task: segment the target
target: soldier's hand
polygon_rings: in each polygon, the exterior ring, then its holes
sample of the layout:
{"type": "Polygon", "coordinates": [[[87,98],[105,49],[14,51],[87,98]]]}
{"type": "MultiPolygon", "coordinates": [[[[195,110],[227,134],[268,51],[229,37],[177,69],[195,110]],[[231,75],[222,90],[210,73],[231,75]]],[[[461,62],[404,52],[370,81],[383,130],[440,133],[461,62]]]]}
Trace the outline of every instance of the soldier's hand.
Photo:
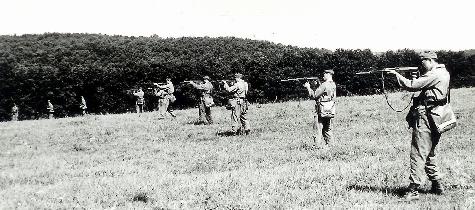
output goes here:
{"type": "Polygon", "coordinates": [[[303,86],[307,88],[310,88],[310,83],[307,81],[303,86]]]}

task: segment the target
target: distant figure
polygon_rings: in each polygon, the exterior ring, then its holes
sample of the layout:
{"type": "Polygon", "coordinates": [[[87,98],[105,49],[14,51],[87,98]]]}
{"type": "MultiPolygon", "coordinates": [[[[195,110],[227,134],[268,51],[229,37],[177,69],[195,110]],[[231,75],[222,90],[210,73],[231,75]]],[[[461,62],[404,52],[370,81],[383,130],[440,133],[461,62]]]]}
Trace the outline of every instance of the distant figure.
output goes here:
{"type": "Polygon", "coordinates": [[[310,97],[315,100],[316,104],[315,103],[314,125],[313,127],[316,132],[313,137],[314,143],[316,147],[321,141],[322,135],[327,146],[332,142],[333,138],[332,125],[331,121],[335,114],[336,85],[332,77],[334,70],[325,70],[323,75],[324,81],[315,91],[310,87],[310,83],[306,82],[303,87],[306,87],[310,97]]]}
{"type": "Polygon", "coordinates": [[[80,107],[82,115],[85,115],[86,113],[87,107],[85,99],[82,95],[81,98],[81,102],[80,107]]]}
{"type": "Polygon", "coordinates": [[[211,113],[211,107],[214,106],[214,102],[212,97],[211,94],[213,90],[213,86],[211,82],[209,80],[211,79],[207,76],[203,77],[204,82],[201,84],[197,84],[191,80],[190,84],[195,88],[201,91],[201,96],[199,104],[199,117],[198,124],[211,124],[213,123],[211,113]]]}
{"type": "Polygon", "coordinates": [[[249,134],[250,130],[249,122],[247,118],[248,104],[247,98],[246,98],[248,90],[248,83],[242,79],[243,75],[237,72],[234,77],[235,77],[235,82],[233,86],[229,86],[226,81],[222,81],[224,87],[228,92],[233,93],[233,98],[229,100],[229,109],[231,109],[231,118],[233,123],[232,128],[233,132],[238,135],[245,134],[249,134]]]}
{"type": "Polygon", "coordinates": [[[54,115],[54,108],[51,102],[50,101],[49,99],[47,102],[48,120],[49,119],[53,119],[54,115]]]}
{"type": "Polygon", "coordinates": [[[166,78],[166,84],[164,85],[158,85],[158,90],[159,88],[158,94],[155,94],[159,97],[158,101],[158,105],[159,119],[164,119],[166,111],[167,112],[169,112],[171,116],[176,117],[176,116],[173,112],[173,111],[170,107],[171,103],[175,102],[176,99],[174,95],[174,86],[170,78],[166,78]]]}
{"type": "Polygon", "coordinates": [[[436,163],[436,147],[439,142],[441,136],[441,132],[439,126],[451,124],[445,122],[441,122],[440,117],[450,113],[454,116],[449,103],[449,89],[450,75],[443,64],[436,63],[437,55],[433,52],[425,52],[420,55],[423,69],[419,78],[415,78],[411,80],[406,78],[397,72],[393,70],[387,73],[396,75],[397,81],[403,88],[413,92],[420,91],[417,97],[413,98],[413,104],[406,118],[412,130],[412,137],[410,155],[410,174],[409,179],[410,183],[405,196],[405,200],[414,200],[419,199],[419,188],[424,182],[427,176],[432,183],[431,188],[429,192],[437,195],[444,194],[444,189],[440,181],[442,176],[436,163]]]}
{"type": "Polygon", "coordinates": [[[14,104],[11,111],[11,115],[12,121],[18,121],[18,116],[19,110],[16,104],[14,102],[14,104]]]}
{"type": "Polygon", "coordinates": [[[144,101],[144,93],[141,86],[140,88],[139,86],[138,90],[134,91],[133,94],[136,98],[136,113],[143,113],[144,101]]]}

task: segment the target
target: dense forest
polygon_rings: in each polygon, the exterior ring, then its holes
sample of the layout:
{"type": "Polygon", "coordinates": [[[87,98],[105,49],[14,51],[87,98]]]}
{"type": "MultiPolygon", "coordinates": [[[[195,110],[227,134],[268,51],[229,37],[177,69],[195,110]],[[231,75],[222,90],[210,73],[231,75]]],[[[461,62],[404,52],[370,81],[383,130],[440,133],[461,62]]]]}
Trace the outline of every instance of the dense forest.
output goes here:
{"type": "MultiPolygon", "coordinates": [[[[378,69],[387,67],[408,66],[419,66],[420,62],[416,52],[409,49],[374,54],[369,50],[347,50],[339,49],[334,51],[312,48],[301,48],[268,42],[230,37],[211,38],[207,37],[161,38],[157,36],[142,37],[113,36],[97,34],[70,34],[48,33],[43,35],[0,36],[0,121],[9,120],[11,108],[14,102],[20,109],[20,119],[35,119],[44,117],[48,98],[54,104],[56,117],[74,116],[79,113],[80,96],[85,96],[89,113],[123,113],[133,110],[134,99],[128,91],[140,85],[164,81],[166,77],[170,77],[176,86],[176,108],[184,108],[196,105],[198,96],[196,90],[181,82],[185,80],[199,80],[206,74],[214,80],[231,79],[234,72],[242,72],[250,85],[249,99],[251,102],[262,103],[287,100],[305,97],[305,92],[300,82],[279,82],[282,78],[321,76],[324,69],[331,69],[335,71],[334,79],[338,85],[338,95],[356,95],[377,94],[381,92],[381,83],[378,75],[361,76],[354,73],[372,68],[378,69]]],[[[438,51],[439,62],[444,63],[451,74],[451,84],[453,88],[475,85],[475,57],[473,53],[446,51],[438,51]]],[[[227,96],[219,83],[215,82],[215,97],[218,104],[222,104],[227,96]]],[[[154,97],[146,94],[147,110],[153,109],[154,97]]],[[[390,89],[397,86],[393,80],[387,80],[386,87],[390,89]]]]}

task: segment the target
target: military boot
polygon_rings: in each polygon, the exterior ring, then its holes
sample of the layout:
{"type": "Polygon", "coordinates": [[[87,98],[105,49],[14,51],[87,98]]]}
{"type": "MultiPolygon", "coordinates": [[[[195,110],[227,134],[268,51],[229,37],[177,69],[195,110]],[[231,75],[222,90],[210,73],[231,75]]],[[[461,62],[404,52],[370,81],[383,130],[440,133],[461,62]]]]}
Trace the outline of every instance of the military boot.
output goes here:
{"type": "Polygon", "coordinates": [[[433,194],[440,195],[442,195],[444,192],[444,190],[442,185],[439,180],[434,180],[433,182],[432,180],[432,185],[430,190],[429,192],[433,194]]]}
{"type": "Polygon", "coordinates": [[[404,196],[404,199],[407,201],[417,200],[421,197],[419,195],[418,188],[419,186],[416,184],[410,184],[407,191],[404,196]]]}

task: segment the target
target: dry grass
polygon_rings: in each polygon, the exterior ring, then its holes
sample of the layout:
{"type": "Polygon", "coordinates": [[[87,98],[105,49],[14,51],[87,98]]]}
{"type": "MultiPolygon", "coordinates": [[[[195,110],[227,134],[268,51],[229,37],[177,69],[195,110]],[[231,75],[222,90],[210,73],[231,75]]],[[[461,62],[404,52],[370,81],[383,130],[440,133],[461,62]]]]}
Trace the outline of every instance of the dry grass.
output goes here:
{"type": "Polygon", "coordinates": [[[169,208],[173,209],[192,208],[249,208],[258,209],[279,208],[292,209],[328,207],[359,208],[475,208],[475,156],[474,135],[475,117],[474,88],[452,90],[452,101],[459,120],[459,126],[443,136],[438,149],[440,168],[445,175],[444,182],[447,187],[447,194],[442,196],[423,194],[421,200],[413,202],[404,202],[398,197],[407,184],[410,138],[404,119],[405,113],[395,113],[387,107],[382,96],[339,97],[338,102],[338,115],[334,120],[336,139],[331,148],[316,149],[308,146],[312,132],[311,124],[313,103],[309,101],[281,103],[251,106],[249,117],[253,131],[249,136],[225,136],[230,124],[228,111],[219,107],[212,108],[215,124],[210,126],[192,124],[197,117],[197,109],[175,111],[179,117],[158,121],[156,113],[110,115],[93,115],[75,118],[0,123],[0,209],[22,208],[72,208],[76,207],[92,209],[117,208],[122,209],[139,208],[169,208]]]}

